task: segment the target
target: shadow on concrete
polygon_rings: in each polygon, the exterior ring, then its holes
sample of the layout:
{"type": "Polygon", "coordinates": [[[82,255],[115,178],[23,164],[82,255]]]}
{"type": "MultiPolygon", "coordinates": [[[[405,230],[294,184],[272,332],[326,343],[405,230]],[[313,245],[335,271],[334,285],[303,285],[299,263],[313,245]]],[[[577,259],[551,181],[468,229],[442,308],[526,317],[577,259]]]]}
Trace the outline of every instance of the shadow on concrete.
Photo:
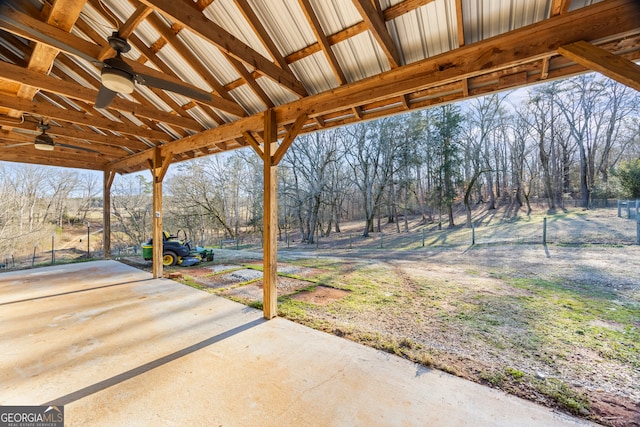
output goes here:
{"type": "Polygon", "coordinates": [[[78,293],[83,293],[89,291],[119,286],[127,285],[135,283],[150,281],[156,279],[150,278],[147,279],[133,280],[130,281],[112,284],[95,287],[76,290],[54,294],[35,297],[12,301],[0,303],[0,306],[2,306],[44,299],[61,296],[78,293]]]}
{"type": "Polygon", "coordinates": [[[265,322],[265,319],[260,318],[231,329],[185,348],[125,372],[81,389],[43,404],[49,406],[59,406],[66,405],[78,400],[99,392],[166,364],[240,333],[259,325],[265,322]]]}

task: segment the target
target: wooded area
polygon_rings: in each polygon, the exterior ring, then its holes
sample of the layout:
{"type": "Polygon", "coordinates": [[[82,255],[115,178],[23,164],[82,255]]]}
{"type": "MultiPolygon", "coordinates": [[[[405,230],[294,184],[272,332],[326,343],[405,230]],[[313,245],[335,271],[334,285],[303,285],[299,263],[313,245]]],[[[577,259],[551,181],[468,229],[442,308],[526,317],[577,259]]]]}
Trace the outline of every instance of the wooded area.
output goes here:
{"type": "MultiPolygon", "coordinates": [[[[471,223],[471,210],[481,202],[490,210],[501,204],[510,204],[514,211],[531,212],[530,199],[543,197],[552,211],[574,200],[587,209],[593,198],[637,197],[632,186],[637,185],[640,151],[640,100],[634,90],[594,73],[510,93],[505,93],[299,136],[285,155],[278,173],[279,229],[300,236],[294,240],[313,243],[317,237],[340,231],[341,221],[362,220],[362,235],[378,230],[382,222],[393,222],[398,232],[408,231],[408,217],[421,215],[423,223],[454,227],[453,210],[465,208],[468,227],[471,223]]],[[[184,229],[196,241],[233,238],[260,231],[262,224],[262,163],[252,150],[241,150],[174,165],[165,181],[165,229],[184,229]]],[[[85,224],[92,208],[101,208],[99,177],[92,173],[33,166],[2,164],[0,171],[0,234],[3,253],[27,251],[35,240],[48,236],[54,228],[78,223],[85,224]]],[[[112,189],[113,247],[139,244],[151,235],[151,180],[142,174],[117,176],[112,189]]]]}

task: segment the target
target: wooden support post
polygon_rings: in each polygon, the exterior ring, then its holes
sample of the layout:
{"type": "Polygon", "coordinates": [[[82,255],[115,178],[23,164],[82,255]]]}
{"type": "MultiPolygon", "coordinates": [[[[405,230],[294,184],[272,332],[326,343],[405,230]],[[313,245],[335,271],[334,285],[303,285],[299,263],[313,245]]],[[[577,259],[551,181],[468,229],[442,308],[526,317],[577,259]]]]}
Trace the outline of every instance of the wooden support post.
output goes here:
{"type": "Polygon", "coordinates": [[[162,233],[163,229],[162,216],[162,183],[172,157],[170,152],[164,159],[160,148],[156,146],[151,164],[151,170],[153,178],[153,212],[152,225],[153,229],[152,234],[153,241],[152,268],[153,278],[161,278],[163,274],[162,254],[163,246],[163,238],[162,233]]]}
{"type": "Polygon", "coordinates": [[[111,246],[111,242],[110,238],[111,234],[111,195],[110,191],[115,175],[114,171],[106,169],[103,175],[103,259],[110,259],[111,246]]]}
{"type": "Polygon", "coordinates": [[[263,251],[264,268],[263,275],[263,314],[266,319],[271,319],[277,315],[277,195],[277,166],[273,164],[272,156],[275,152],[277,142],[275,113],[270,109],[265,112],[263,157],[264,167],[264,213],[263,240],[264,244],[263,251]]]}

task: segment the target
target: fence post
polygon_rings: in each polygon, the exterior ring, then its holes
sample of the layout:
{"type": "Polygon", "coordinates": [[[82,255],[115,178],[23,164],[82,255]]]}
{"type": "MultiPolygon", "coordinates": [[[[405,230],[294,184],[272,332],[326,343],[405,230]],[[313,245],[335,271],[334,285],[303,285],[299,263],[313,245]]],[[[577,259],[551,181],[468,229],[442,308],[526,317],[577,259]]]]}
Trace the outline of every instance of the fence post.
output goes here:
{"type": "Polygon", "coordinates": [[[422,232],[422,247],[425,247],[425,230],[423,227],[422,232]]]}
{"type": "Polygon", "coordinates": [[[51,238],[51,245],[52,249],[51,262],[52,266],[55,262],[55,241],[54,239],[55,233],[52,233],[51,238]]]}
{"type": "Polygon", "coordinates": [[[475,245],[475,227],[473,223],[471,224],[472,238],[472,243],[471,241],[472,246],[475,245]]]}
{"type": "Polygon", "coordinates": [[[381,232],[380,237],[380,249],[384,248],[383,247],[383,235],[381,232]]]}
{"type": "Polygon", "coordinates": [[[545,245],[547,244],[547,219],[545,216],[543,219],[543,231],[542,244],[545,245]]]}
{"type": "Polygon", "coordinates": [[[34,266],[36,253],[37,243],[34,243],[34,248],[32,260],[32,267],[34,266]]]}
{"type": "Polygon", "coordinates": [[[640,214],[639,216],[637,210],[636,213],[636,244],[639,245],[640,245],[640,214]]]}
{"type": "Polygon", "coordinates": [[[621,202],[618,198],[617,203],[617,215],[619,219],[621,216],[621,202]]]}
{"type": "Polygon", "coordinates": [[[350,233],[349,236],[349,249],[352,249],[352,233],[350,233]]]}

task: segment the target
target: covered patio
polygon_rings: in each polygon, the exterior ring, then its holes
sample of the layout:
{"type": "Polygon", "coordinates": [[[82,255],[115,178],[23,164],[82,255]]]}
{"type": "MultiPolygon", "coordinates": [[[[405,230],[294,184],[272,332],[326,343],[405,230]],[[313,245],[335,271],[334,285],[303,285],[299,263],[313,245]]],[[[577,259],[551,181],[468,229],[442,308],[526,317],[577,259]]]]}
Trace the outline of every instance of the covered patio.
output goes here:
{"type": "Polygon", "coordinates": [[[635,0],[538,0],[534,1],[390,0],[315,1],[309,0],[58,0],[4,1],[0,10],[0,160],[100,171],[103,176],[104,253],[108,259],[111,247],[110,189],[116,175],[149,170],[153,177],[153,234],[155,242],[162,240],[162,181],[172,164],[247,147],[253,148],[263,164],[264,307],[263,312],[163,279],[161,245],[154,245],[152,274],[108,260],[0,274],[0,405],[64,405],[67,426],[141,425],[328,426],[378,425],[535,426],[585,425],[589,424],[512,396],[277,318],[277,166],[297,135],[401,113],[596,70],[637,89],[640,85],[640,9],[635,0]]]}
{"type": "Polygon", "coordinates": [[[152,275],[112,260],[91,262],[0,274],[0,320],[3,330],[0,345],[0,401],[4,405],[65,405],[65,426],[170,426],[210,426],[214,425],[259,426],[377,426],[583,426],[591,424],[510,395],[405,360],[280,318],[265,321],[260,311],[168,280],[154,279],[152,275]]]}
{"type": "MultiPolygon", "coordinates": [[[[595,70],[640,90],[640,67],[635,63],[640,57],[640,8],[635,0],[547,0],[502,2],[453,0],[358,0],[335,2],[300,0],[204,0],[179,2],[164,0],[36,0],[27,2],[8,1],[0,9],[0,160],[96,170],[103,172],[104,252],[108,258],[111,247],[111,188],[115,175],[150,170],[153,177],[153,239],[159,243],[163,229],[162,182],[171,164],[251,146],[263,163],[264,318],[277,316],[277,167],[297,135],[457,101],[595,70]]],[[[153,277],[162,277],[162,246],[153,245],[153,277]]]]}

